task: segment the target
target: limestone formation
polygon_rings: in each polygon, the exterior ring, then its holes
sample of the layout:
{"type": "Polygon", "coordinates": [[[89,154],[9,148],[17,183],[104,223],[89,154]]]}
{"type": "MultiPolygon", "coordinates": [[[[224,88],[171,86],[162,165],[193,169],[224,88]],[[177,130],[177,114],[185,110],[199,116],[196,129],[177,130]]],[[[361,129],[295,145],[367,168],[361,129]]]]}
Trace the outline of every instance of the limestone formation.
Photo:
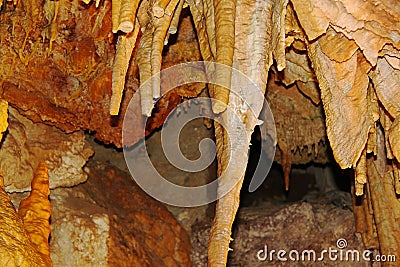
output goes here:
{"type": "Polygon", "coordinates": [[[48,199],[49,193],[49,181],[48,172],[46,164],[42,162],[39,166],[32,181],[32,190],[30,194],[26,199],[22,200],[17,213],[10,199],[10,197],[5,190],[3,178],[0,175],[0,197],[1,201],[0,232],[1,237],[0,248],[0,266],[44,266],[51,267],[52,263],[49,253],[50,253],[48,241],[50,234],[49,217],[50,219],[50,203],[48,199]]]}
{"type": "MultiPolygon", "coordinates": [[[[241,83],[236,83],[234,75],[219,66],[214,69],[214,78],[225,85],[208,86],[209,96],[222,101],[212,106],[215,115],[231,125],[226,129],[215,123],[219,175],[231,161],[235,167],[220,183],[220,192],[226,186],[235,184],[234,189],[218,201],[209,247],[209,266],[222,266],[226,264],[232,226],[239,203],[239,197],[251,134],[258,123],[265,91],[272,87],[268,75],[273,73],[281,91],[289,90],[278,95],[283,98],[294,87],[311,101],[303,101],[313,108],[310,115],[294,116],[286,122],[299,123],[297,118],[307,118],[300,123],[313,125],[310,132],[292,129],[288,124],[281,124],[276,137],[285,174],[286,189],[290,189],[289,174],[298,149],[318,157],[321,139],[325,145],[328,139],[335,160],[342,168],[354,168],[354,194],[362,199],[354,202],[359,231],[363,231],[364,242],[384,252],[394,252],[400,258],[400,242],[396,240],[399,208],[396,193],[400,193],[399,168],[399,122],[400,101],[398,92],[400,64],[400,9],[398,0],[203,0],[182,2],[178,0],[124,0],[84,1],[0,0],[0,71],[2,131],[6,128],[4,107],[6,102],[32,121],[54,126],[68,133],[80,130],[91,130],[99,140],[121,147],[121,125],[129,100],[147,80],[165,66],[201,58],[236,68],[252,79],[260,89],[261,96],[250,94],[241,83]],[[177,27],[176,21],[184,12],[185,5],[189,5],[198,42],[176,38],[176,44],[171,36],[177,27]],[[227,131],[237,131],[239,124],[247,129],[245,136],[230,139],[233,148],[241,147],[230,155],[227,131]],[[233,122],[233,115],[228,112],[229,107],[240,112],[241,122],[233,122]],[[179,55],[162,62],[163,51],[179,55]],[[321,125],[321,113],[316,112],[322,103],[325,126],[321,125]],[[326,128],[327,139],[315,131],[326,128]],[[241,89],[236,94],[229,85],[237,86],[241,89]],[[379,243],[370,241],[374,235],[378,237],[379,243]],[[386,179],[387,183],[380,183],[379,177],[386,179]],[[255,113],[251,117],[249,105],[255,113]]],[[[180,88],[156,101],[164,94],[158,78],[140,90],[141,107],[134,111],[133,129],[140,129],[144,122],[144,115],[150,117],[145,133],[132,131],[127,145],[132,145],[161,125],[169,111],[184,98],[198,96],[205,85],[180,88]]],[[[10,190],[26,190],[28,183],[19,181],[16,174],[5,186],[13,185],[10,190]]],[[[14,170],[35,169],[22,161],[14,170]]],[[[20,149],[25,137],[20,135],[16,150],[20,149]]],[[[273,127],[269,127],[266,134],[275,137],[273,127]]],[[[288,99],[278,109],[294,103],[288,99]]]]}
{"type": "Polygon", "coordinates": [[[82,131],[66,134],[60,130],[53,126],[49,126],[42,123],[35,123],[24,117],[15,109],[10,107],[8,121],[9,125],[7,133],[0,150],[0,171],[4,176],[5,184],[7,192],[20,192],[30,190],[30,182],[39,163],[43,161],[46,162],[49,169],[50,188],[54,188],[62,186],[72,186],[86,181],[87,177],[82,168],[88,159],[93,153],[92,149],[86,142],[84,133],[82,131]]]}

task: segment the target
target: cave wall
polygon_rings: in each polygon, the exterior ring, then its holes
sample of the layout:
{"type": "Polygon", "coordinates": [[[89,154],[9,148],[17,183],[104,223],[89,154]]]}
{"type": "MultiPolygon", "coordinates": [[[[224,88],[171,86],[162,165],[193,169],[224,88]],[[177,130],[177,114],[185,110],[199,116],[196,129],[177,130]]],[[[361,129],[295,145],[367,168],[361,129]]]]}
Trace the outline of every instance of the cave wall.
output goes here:
{"type": "MultiPolygon", "coordinates": [[[[80,130],[87,130],[93,133],[99,141],[122,147],[122,129],[123,116],[110,116],[111,83],[117,37],[111,33],[111,1],[105,1],[98,8],[93,4],[87,5],[81,1],[36,1],[21,1],[15,6],[8,2],[1,8],[0,77],[2,98],[22,114],[34,122],[41,122],[54,126],[68,133],[80,130]]],[[[164,67],[187,61],[201,59],[195,35],[190,19],[187,15],[182,17],[180,35],[168,48],[168,52],[164,58],[164,67]]],[[[180,103],[182,97],[195,97],[204,88],[200,86],[186,86],[160,101],[160,106],[166,108],[159,109],[152,120],[148,122],[148,132],[152,131],[160,126],[171,109],[180,103]]],[[[138,68],[133,59],[132,64],[128,70],[124,98],[122,104],[122,114],[139,85],[138,68]]],[[[131,142],[135,142],[142,136],[138,136],[131,142]]],[[[137,123],[141,123],[139,112],[137,123]]]]}

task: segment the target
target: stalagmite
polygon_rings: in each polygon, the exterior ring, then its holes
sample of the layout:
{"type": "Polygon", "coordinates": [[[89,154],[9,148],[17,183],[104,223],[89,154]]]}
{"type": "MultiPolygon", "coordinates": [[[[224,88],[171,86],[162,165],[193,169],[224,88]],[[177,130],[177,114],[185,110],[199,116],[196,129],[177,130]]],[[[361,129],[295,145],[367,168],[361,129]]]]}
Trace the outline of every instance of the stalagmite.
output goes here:
{"type": "Polygon", "coordinates": [[[9,197],[5,190],[3,177],[0,175],[0,198],[1,202],[0,223],[1,221],[0,234],[1,238],[0,245],[0,266],[20,266],[24,267],[41,266],[45,267],[53,266],[49,254],[49,246],[48,242],[50,231],[49,223],[50,211],[50,203],[48,199],[49,191],[49,183],[45,165],[41,165],[38,170],[32,183],[32,191],[29,197],[25,200],[23,200],[20,206],[20,210],[17,214],[9,197]]]}
{"type": "Polygon", "coordinates": [[[38,167],[32,182],[32,188],[29,197],[21,201],[18,211],[18,215],[23,219],[24,227],[30,238],[31,243],[35,246],[45,262],[47,266],[52,266],[50,255],[50,249],[48,241],[50,234],[50,223],[49,221],[51,213],[50,206],[50,202],[48,198],[50,194],[49,183],[49,179],[47,165],[43,162],[41,162],[38,167]]]}
{"type": "Polygon", "coordinates": [[[0,99],[0,140],[2,140],[4,132],[7,130],[8,126],[8,105],[7,101],[0,99]]]}

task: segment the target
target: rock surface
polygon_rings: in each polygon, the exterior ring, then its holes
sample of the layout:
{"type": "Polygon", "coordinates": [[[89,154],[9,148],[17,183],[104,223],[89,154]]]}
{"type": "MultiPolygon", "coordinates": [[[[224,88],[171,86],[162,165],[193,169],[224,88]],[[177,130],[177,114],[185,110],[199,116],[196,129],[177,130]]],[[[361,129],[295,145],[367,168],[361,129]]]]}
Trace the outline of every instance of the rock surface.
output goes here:
{"type": "MultiPolygon", "coordinates": [[[[338,249],[337,243],[340,238],[346,240],[347,246],[343,251],[356,249],[361,253],[365,250],[360,237],[354,235],[354,218],[352,212],[330,205],[321,205],[302,202],[283,206],[271,210],[271,206],[254,209],[246,208],[239,210],[236,226],[233,231],[233,240],[229,246],[234,250],[229,253],[228,266],[322,266],[369,266],[366,262],[336,261],[330,261],[327,255],[322,262],[304,261],[291,261],[286,253],[287,262],[278,261],[276,252],[281,249],[286,251],[297,250],[300,254],[305,250],[315,250],[317,259],[323,249],[338,249]],[[268,258],[271,250],[276,250],[272,261],[268,258]],[[267,245],[267,259],[263,260],[265,247],[267,245]],[[264,250],[260,254],[261,260],[256,257],[260,250],[264,250]]],[[[210,224],[203,221],[192,227],[192,256],[193,266],[207,266],[207,246],[210,224]]]]}
{"type": "Polygon", "coordinates": [[[52,190],[51,195],[52,210],[51,239],[51,256],[54,266],[107,266],[108,256],[109,256],[107,244],[110,229],[109,216],[106,209],[99,206],[79,187],[74,188],[61,188],[52,190]]]}
{"type": "MultiPolygon", "coordinates": [[[[94,2],[88,5],[79,0],[57,2],[33,0],[25,2],[19,0],[16,8],[11,8],[6,12],[1,12],[0,16],[3,26],[0,30],[1,41],[0,46],[0,81],[0,90],[3,99],[33,121],[53,125],[67,132],[82,130],[91,130],[98,140],[121,147],[121,130],[125,111],[130,100],[139,86],[138,69],[134,59],[128,71],[120,116],[110,116],[109,112],[111,93],[112,71],[117,40],[111,31],[111,0],[102,1],[97,9],[94,2]]],[[[191,20],[187,14],[182,16],[177,36],[171,39],[163,63],[165,67],[184,62],[201,59],[191,20]]],[[[182,97],[199,95],[200,86],[185,86],[161,100],[154,117],[148,124],[149,132],[160,126],[172,108],[180,102],[182,97]]],[[[141,123],[138,118],[137,123],[141,123]]]]}
{"type": "Polygon", "coordinates": [[[89,176],[87,183],[71,188],[59,188],[51,191],[52,217],[51,256],[55,266],[190,266],[190,244],[187,234],[170,213],[159,203],[149,197],[134,184],[128,174],[106,164],[98,162],[89,162],[87,169],[89,176]]]}
{"type": "Polygon", "coordinates": [[[4,177],[7,192],[18,192],[30,190],[30,184],[35,171],[40,161],[44,161],[48,165],[50,182],[50,188],[54,188],[62,186],[72,186],[83,182],[88,178],[82,169],[89,157],[93,154],[93,149],[87,144],[83,131],[66,134],[55,127],[33,122],[18,113],[18,111],[10,107],[9,110],[9,127],[0,151],[0,171],[4,177]]]}

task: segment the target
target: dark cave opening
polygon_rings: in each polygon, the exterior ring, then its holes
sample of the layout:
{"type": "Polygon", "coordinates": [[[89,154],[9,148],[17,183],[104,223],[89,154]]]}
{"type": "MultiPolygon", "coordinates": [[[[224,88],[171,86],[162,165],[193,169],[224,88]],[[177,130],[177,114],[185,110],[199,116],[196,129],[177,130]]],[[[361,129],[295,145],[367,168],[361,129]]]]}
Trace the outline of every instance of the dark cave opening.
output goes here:
{"type": "MultiPolygon", "coordinates": [[[[334,189],[336,196],[350,194],[352,170],[342,170],[334,160],[332,152],[329,148],[327,153],[330,160],[327,164],[323,164],[311,162],[306,164],[296,164],[292,165],[290,180],[290,186],[288,191],[285,190],[282,166],[276,162],[273,163],[269,172],[262,185],[253,193],[249,192],[248,188],[256,167],[260,158],[261,148],[261,137],[260,128],[257,126],[252,136],[251,145],[249,151],[249,160],[243,185],[241,193],[241,202],[243,207],[248,207],[256,204],[264,199],[270,201],[274,200],[291,203],[304,200],[308,200],[317,202],[318,198],[323,202],[327,192],[331,194],[334,189]]],[[[340,204],[335,200],[331,200],[335,203],[340,204]]],[[[347,201],[351,200],[348,195],[347,201]]],[[[351,202],[346,204],[351,206],[351,202]]]]}

